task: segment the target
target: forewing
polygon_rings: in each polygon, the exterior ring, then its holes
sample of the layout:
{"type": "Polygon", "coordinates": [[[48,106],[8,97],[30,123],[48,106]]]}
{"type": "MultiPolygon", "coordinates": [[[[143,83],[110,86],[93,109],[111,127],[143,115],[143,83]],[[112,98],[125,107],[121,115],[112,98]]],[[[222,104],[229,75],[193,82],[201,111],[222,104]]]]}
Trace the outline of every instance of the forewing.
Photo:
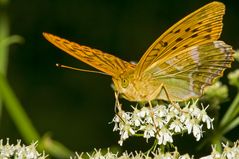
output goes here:
{"type": "Polygon", "coordinates": [[[128,69],[131,69],[135,67],[135,65],[127,62],[119,58],[107,53],[102,52],[102,51],[78,44],[48,33],[43,33],[43,34],[46,39],[57,47],[64,51],[70,55],[83,62],[88,64],[89,65],[114,77],[118,77],[121,73],[128,69]]]}
{"type": "Polygon", "coordinates": [[[225,7],[223,3],[217,2],[212,2],[195,11],[184,18],[171,27],[158,38],[148,49],[142,57],[136,67],[136,77],[140,77],[144,70],[155,62],[159,60],[167,61],[168,58],[171,58],[171,56],[174,56],[175,52],[179,52],[183,50],[188,47],[201,45],[210,42],[217,40],[219,38],[222,28],[222,19],[225,11],[225,7]]]}
{"type": "MultiPolygon", "coordinates": [[[[234,52],[230,46],[226,44],[222,41],[214,41],[198,46],[194,46],[177,53],[172,57],[171,57],[165,62],[161,62],[159,61],[147,69],[147,73],[149,73],[152,79],[159,82],[164,84],[172,101],[179,101],[188,99],[193,97],[197,97],[201,96],[205,87],[212,84],[213,80],[221,76],[226,68],[230,67],[233,60],[233,54],[234,52]]],[[[160,94],[159,99],[169,100],[165,95],[165,94],[160,94]]]]}

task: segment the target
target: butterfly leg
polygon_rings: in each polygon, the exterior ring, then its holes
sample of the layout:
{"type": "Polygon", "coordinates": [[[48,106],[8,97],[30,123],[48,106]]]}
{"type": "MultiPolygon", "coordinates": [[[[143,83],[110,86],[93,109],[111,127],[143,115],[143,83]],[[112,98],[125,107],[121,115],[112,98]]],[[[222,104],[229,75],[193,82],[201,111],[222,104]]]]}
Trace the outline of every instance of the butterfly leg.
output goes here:
{"type": "MultiPolygon", "coordinates": [[[[154,113],[153,108],[151,101],[148,101],[150,109],[150,113],[153,123],[155,130],[157,135],[156,136],[158,135],[158,138],[160,136],[159,132],[160,130],[158,128],[158,123],[157,125],[154,113]]],[[[154,143],[154,144],[151,149],[154,149],[154,151],[157,145],[156,142],[157,144],[156,140],[157,142],[157,136],[154,143]]]]}
{"type": "Polygon", "coordinates": [[[157,96],[161,93],[159,92],[164,91],[168,101],[179,111],[181,112],[182,110],[176,103],[171,100],[170,96],[166,87],[163,83],[161,83],[157,90],[153,93],[152,97],[154,97],[151,99],[157,99],[157,96]]]}
{"type": "Polygon", "coordinates": [[[115,91],[114,94],[115,92],[115,105],[114,109],[115,113],[119,118],[120,120],[124,122],[123,118],[121,117],[122,111],[122,106],[119,101],[119,93],[115,91]]]}
{"type": "Polygon", "coordinates": [[[169,94],[165,85],[163,85],[162,88],[164,90],[169,102],[176,108],[179,112],[188,113],[188,112],[182,110],[181,107],[171,100],[169,94]]]}
{"type": "Polygon", "coordinates": [[[116,114],[117,112],[117,108],[119,112],[123,109],[121,109],[121,104],[119,102],[119,93],[115,91],[114,93],[115,95],[115,107],[114,110],[116,114]]]}

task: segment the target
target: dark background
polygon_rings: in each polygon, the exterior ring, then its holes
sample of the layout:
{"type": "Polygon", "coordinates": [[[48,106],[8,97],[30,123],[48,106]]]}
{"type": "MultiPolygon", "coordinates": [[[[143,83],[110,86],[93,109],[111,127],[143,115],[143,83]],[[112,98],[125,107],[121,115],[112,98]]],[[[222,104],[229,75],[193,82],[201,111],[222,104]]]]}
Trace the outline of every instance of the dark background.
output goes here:
{"type": "MultiPolygon", "coordinates": [[[[108,124],[112,119],[114,115],[114,95],[110,85],[111,83],[111,77],[107,76],[56,68],[54,63],[59,63],[80,68],[91,69],[92,68],[57,49],[43,38],[42,32],[48,32],[65,38],[72,41],[108,52],[128,61],[138,61],[145,51],[156,39],[160,35],[168,28],[182,18],[210,1],[202,0],[192,0],[188,1],[184,0],[173,0],[169,1],[157,0],[144,1],[136,0],[129,1],[125,0],[116,1],[104,0],[57,0],[12,0],[7,8],[10,19],[11,28],[11,34],[17,34],[25,38],[24,44],[16,44],[11,46],[9,59],[8,78],[12,87],[38,131],[43,135],[47,132],[51,132],[53,138],[61,142],[65,145],[73,150],[82,151],[89,151],[95,148],[102,148],[116,145],[119,138],[118,132],[112,132],[113,124],[108,124]]],[[[221,39],[230,44],[235,48],[239,48],[239,6],[236,0],[224,1],[226,8],[226,14],[224,17],[224,27],[221,39]]],[[[21,137],[12,121],[4,108],[0,128],[0,138],[10,137],[12,139],[21,137]]],[[[129,140],[126,145],[138,144],[137,142],[129,140]]],[[[192,138],[189,138],[189,142],[196,141],[192,138]]],[[[129,146],[133,150],[133,146],[129,146]]]]}

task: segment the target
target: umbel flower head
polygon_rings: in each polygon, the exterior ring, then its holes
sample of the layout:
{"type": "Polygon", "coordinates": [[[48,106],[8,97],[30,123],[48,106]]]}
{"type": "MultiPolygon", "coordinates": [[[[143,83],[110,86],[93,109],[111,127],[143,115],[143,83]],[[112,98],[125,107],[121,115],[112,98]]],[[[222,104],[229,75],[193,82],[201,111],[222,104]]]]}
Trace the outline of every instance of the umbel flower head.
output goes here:
{"type": "MultiPolygon", "coordinates": [[[[191,159],[191,158],[188,154],[180,155],[176,147],[175,150],[171,152],[162,153],[160,150],[160,149],[155,150],[155,151],[150,153],[136,152],[132,153],[134,152],[128,153],[129,152],[124,152],[121,154],[111,152],[108,148],[107,152],[103,152],[100,150],[96,150],[92,153],[91,154],[87,153],[87,158],[92,159],[191,159]]],[[[70,158],[73,159],[84,159],[83,155],[85,155],[85,153],[83,153],[80,155],[76,153],[76,156],[70,158]]]]}
{"type": "Polygon", "coordinates": [[[9,141],[9,140],[8,138],[6,144],[3,143],[3,140],[0,140],[0,159],[34,159],[46,159],[45,153],[41,154],[36,150],[36,143],[34,143],[30,145],[26,146],[23,143],[22,145],[20,140],[19,139],[16,145],[11,144],[10,146],[9,141]]]}
{"type": "Polygon", "coordinates": [[[151,138],[156,138],[158,145],[165,145],[168,143],[173,143],[173,135],[185,133],[192,134],[198,142],[202,138],[203,134],[202,128],[204,124],[209,129],[213,129],[213,119],[208,116],[206,112],[207,107],[201,106],[201,110],[197,105],[198,101],[192,101],[194,102],[189,102],[181,109],[178,104],[176,106],[171,104],[165,105],[157,104],[153,107],[141,107],[143,108],[132,107],[133,111],[131,112],[126,112],[122,110],[113,118],[114,127],[113,131],[119,131],[120,137],[119,144],[122,145],[124,140],[128,138],[137,134],[143,136],[147,141],[151,138]]]}
{"type": "MultiPolygon", "coordinates": [[[[176,147],[175,147],[174,151],[168,152],[163,153],[160,149],[146,153],[140,152],[136,152],[132,153],[124,152],[122,154],[110,152],[109,148],[107,152],[99,150],[95,150],[92,154],[86,153],[81,153],[79,156],[76,152],[76,156],[70,158],[73,159],[82,159],[86,158],[85,155],[90,159],[194,159],[194,157],[189,155],[190,154],[183,154],[183,155],[179,153],[176,147]]],[[[210,155],[205,156],[198,158],[201,159],[238,159],[239,157],[239,141],[238,141],[233,144],[235,145],[229,146],[228,144],[224,144],[223,146],[223,150],[221,152],[217,151],[215,146],[212,146],[212,151],[210,155]]]]}

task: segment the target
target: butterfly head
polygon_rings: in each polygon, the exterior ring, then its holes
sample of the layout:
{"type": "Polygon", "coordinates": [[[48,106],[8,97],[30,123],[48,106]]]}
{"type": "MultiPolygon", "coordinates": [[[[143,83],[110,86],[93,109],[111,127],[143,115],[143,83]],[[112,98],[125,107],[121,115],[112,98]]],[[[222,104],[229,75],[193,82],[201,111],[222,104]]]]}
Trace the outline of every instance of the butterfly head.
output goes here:
{"type": "Polygon", "coordinates": [[[112,78],[114,85],[115,91],[119,93],[120,95],[121,96],[126,99],[131,100],[132,100],[132,98],[129,92],[132,90],[133,86],[133,73],[132,71],[128,71],[123,73],[117,77],[112,77],[112,78]]]}
{"type": "Polygon", "coordinates": [[[130,83],[129,82],[129,76],[128,76],[125,74],[121,74],[120,76],[116,77],[112,77],[113,82],[116,90],[117,91],[120,93],[121,92],[125,92],[122,90],[127,89],[127,87],[128,87],[130,83]]]}

